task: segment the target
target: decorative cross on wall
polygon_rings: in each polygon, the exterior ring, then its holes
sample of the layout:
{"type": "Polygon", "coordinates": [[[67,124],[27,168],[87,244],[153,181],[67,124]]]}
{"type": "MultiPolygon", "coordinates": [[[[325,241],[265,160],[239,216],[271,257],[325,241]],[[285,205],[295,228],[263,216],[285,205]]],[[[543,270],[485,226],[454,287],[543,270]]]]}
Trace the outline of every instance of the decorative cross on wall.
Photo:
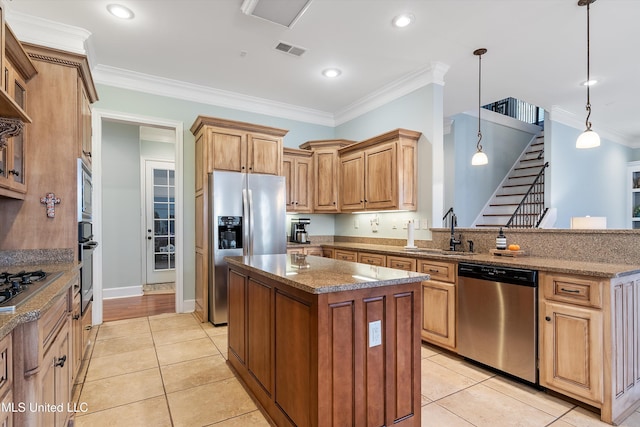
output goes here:
{"type": "Polygon", "coordinates": [[[55,216],[55,204],[60,204],[61,200],[62,199],[56,198],[54,193],[47,193],[45,197],[40,198],[41,203],[46,205],[46,213],[47,217],[52,218],[56,217],[55,216]]]}

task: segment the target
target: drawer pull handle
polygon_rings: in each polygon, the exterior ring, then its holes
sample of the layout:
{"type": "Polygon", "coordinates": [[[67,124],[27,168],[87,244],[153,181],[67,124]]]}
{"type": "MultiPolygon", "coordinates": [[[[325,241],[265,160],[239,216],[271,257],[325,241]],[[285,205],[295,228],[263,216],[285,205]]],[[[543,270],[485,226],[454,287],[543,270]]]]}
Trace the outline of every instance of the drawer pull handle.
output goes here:
{"type": "Polygon", "coordinates": [[[67,357],[65,354],[64,356],[60,357],[54,364],[55,367],[63,367],[66,361],[67,357]]]}
{"type": "Polygon", "coordinates": [[[436,273],[440,272],[439,271],[438,269],[429,269],[429,272],[436,273]]]}
{"type": "Polygon", "coordinates": [[[571,293],[580,293],[580,291],[579,290],[575,290],[569,289],[561,288],[561,291],[571,293]]]}
{"type": "Polygon", "coordinates": [[[79,320],[80,316],[81,315],[77,314],[73,316],[72,319],[75,320],[79,320]]]}

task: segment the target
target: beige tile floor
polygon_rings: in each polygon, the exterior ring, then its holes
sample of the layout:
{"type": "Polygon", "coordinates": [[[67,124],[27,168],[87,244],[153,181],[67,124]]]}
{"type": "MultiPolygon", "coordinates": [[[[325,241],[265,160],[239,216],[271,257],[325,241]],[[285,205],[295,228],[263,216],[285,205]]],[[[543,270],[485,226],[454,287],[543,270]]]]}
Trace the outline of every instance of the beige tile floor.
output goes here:
{"type": "MultiPolygon", "coordinates": [[[[169,314],[104,323],[100,327],[79,399],[88,410],[76,417],[76,427],[121,426],[214,426],[225,427],[270,426],[226,365],[227,329],[198,323],[191,314],[169,314]]],[[[593,413],[540,391],[480,368],[435,347],[422,345],[422,426],[452,427],[491,426],[521,426],[586,427],[607,426],[593,413]]],[[[628,427],[640,427],[640,412],[635,412],[622,425],[628,427]]]]}

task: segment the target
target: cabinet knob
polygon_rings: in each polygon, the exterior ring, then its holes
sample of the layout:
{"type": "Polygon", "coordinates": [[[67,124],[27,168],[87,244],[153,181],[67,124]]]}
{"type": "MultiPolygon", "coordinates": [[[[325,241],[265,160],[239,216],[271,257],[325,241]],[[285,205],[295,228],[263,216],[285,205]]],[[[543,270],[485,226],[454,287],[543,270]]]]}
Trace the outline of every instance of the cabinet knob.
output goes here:
{"type": "Polygon", "coordinates": [[[90,158],[92,157],[92,156],[91,152],[90,152],[83,150],[82,149],[82,153],[86,156],[90,158]]]}
{"type": "Polygon", "coordinates": [[[545,318],[546,321],[551,321],[551,317],[547,316],[545,318]]]}
{"type": "Polygon", "coordinates": [[[333,205],[336,205],[336,202],[334,200],[333,205]]]}
{"type": "Polygon", "coordinates": [[[75,315],[71,318],[74,320],[78,320],[80,317],[80,315],[78,314],[75,315]]]}
{"type": "Polygon", "coordinates": [[[244,170],[245,168],[245,166],[242,166],[241,169],[244,170]]]}
{"type": "Polygon", "coordinates": [[[20,174],[19,172],[13,169],[11,170],[9,170],[9,174],[16,175],[14,176],[19,176],[20,174]]]}
{"type": "Polygon", "coordinates": [[[87,326],[86,325],[84,329],[87,331],[88,331],[92,329],[92,326],[90,325],[87,326]]]}
{"type": "Polygon", "coordinates": [[[57,359],[58,360],[54,363],[54,367],[63,367],[66,361],[67,357],[66,355],[65,355],[61,357],[57,359]]]}

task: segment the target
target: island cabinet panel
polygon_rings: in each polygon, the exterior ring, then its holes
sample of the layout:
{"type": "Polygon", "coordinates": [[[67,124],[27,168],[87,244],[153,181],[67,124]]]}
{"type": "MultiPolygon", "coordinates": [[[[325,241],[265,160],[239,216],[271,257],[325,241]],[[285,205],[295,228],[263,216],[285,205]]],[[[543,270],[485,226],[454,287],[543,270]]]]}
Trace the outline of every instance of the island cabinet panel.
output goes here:
{"type": "Polygon", "coordinates": [[[254,271],[230,264],[229,275],[229,364],[275,425],[282,426],[420,426],[420,343],[421,293],[420,282],[317,294],[309,293],[254,271]],[[379,332],[368,333],[378,326],[379,332]]]}

